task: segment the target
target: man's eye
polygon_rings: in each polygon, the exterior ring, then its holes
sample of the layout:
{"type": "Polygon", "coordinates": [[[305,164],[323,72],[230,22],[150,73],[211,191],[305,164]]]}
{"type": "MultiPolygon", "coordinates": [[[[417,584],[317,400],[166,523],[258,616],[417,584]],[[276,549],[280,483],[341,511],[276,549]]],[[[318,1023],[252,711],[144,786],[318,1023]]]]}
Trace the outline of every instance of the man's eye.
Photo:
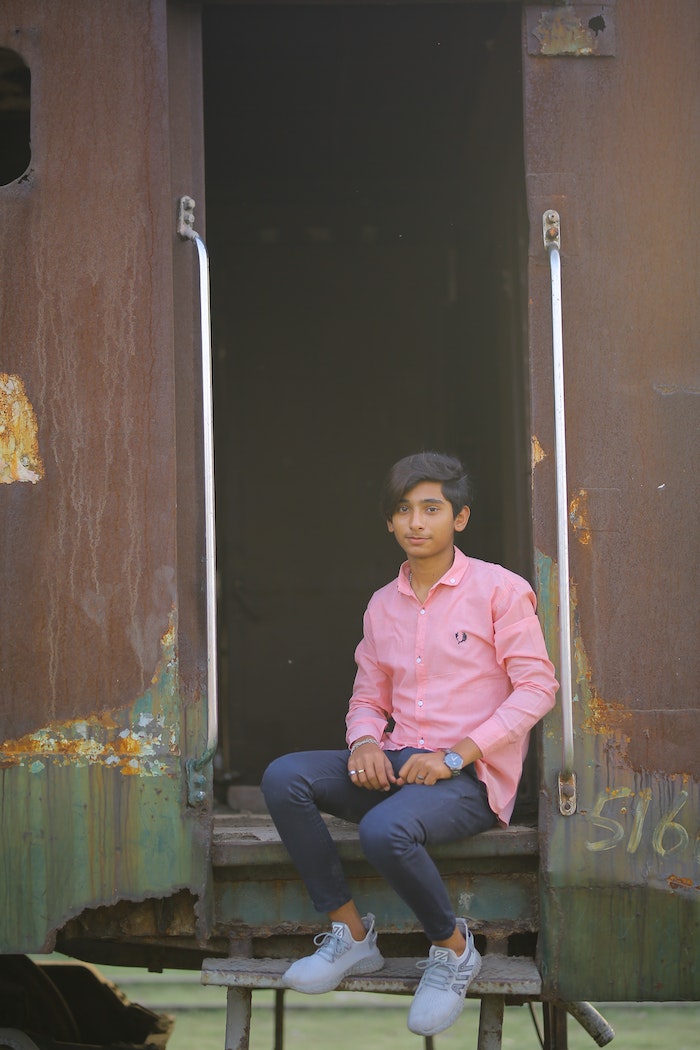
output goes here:
{"type": "Polygon", "coordinates": [[[396,512],[399,513],[405,513],[408,511],[408,507],[405,505],[399,505],[396,512]]]}

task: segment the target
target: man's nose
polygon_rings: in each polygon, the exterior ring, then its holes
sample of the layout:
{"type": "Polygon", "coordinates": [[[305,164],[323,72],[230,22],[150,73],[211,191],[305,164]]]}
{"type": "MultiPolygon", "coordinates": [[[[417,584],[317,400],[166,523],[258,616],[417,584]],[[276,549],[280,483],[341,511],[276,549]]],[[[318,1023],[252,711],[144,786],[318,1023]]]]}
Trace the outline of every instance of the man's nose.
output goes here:
{"type": "Polygon", "coordinates": [[[411,514],[410,523],[410,527],[414,530],[423,528],[423,522],[422,515],[419,509],[415,509],[411,514]]]}

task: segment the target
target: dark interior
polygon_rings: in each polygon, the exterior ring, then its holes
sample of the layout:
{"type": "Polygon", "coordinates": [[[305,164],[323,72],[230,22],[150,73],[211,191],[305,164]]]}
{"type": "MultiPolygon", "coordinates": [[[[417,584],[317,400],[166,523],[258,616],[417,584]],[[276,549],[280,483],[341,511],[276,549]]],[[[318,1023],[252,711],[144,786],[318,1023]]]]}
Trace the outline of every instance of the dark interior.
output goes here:
{"type": "Polygon", "coordinates": [[[460,544],[468,554],[500,562],[530,578],[531,562],[524,279],[527,247],[523,165],[519,5],[493,4],[213,6],[204,10],[204,37],[207,239],[211,261],[215,394],[218,557],[220,579],[221,721],[217,784],[256,785],[269,759],[291,749],[344,746],[344,720],[364,607],[372,591],[394,576],[403,558],[376,510],[381,479],[393,461],[413,451],[434,447],[462,456],[477,486],[472,518],[460,544]]]}
{"type": "Polygon", "coordinates": [[[31,77],[30,71],[20,56],[12,50],[0,46],[0,186],[7,185],[21,177],[27,169],[31,160],[30,137],[30,111],[31,77]]]}

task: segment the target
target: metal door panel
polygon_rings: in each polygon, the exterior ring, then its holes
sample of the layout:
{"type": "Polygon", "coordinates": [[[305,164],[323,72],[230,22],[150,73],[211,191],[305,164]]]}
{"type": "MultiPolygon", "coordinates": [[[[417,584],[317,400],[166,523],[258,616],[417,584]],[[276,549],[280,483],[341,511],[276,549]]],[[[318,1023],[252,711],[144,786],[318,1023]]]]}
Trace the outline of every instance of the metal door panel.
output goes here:
{"type": "MultiPolygon", "coordinates": [[[[198,555],[196,527],[179,511],[177,499],[196,510],[197,487],[176,462],[176,412],[186,407],[176,377],[172,257],[177,245],[172,188],[166,2],[64,0],[59,4],[9,0],[0,12],[0,46],[18,51],[31,70],[31,166],[23,177],[0,190],[1,229],[0,290],[3,371],[17,382],[0,388],[9,415],[20,390],[38,456],[28,465],[33,478],[12,477],[0,490],[5,615],[0,619],[2,824],[0,945],[6,952],[50,949],[57,926],[86,907],[200,887],[205,877],[205,829],[185,807],[184,760],[200,745],[201,650],[198,637],[199,599],[189,599],[180,617],[179,590],[190,593],[198,555]],[[188,528],[195,541],[187,550],[182,535],[188,528]]],[[[190,299],[194,266],[190,259],[180,265],[190,299]]],[[[196,430],[189,424],[189,442],[196,448],[196,430]]]]}
{"type": "Polygon", "coordinates": [[[555,781],[561,760],[559,713],[544,724],[545,766],[542,947],[546,993],[565,999],[697,999],[700,985],[697,837],[700,826],[697,732],[697,473],[692,465],[697,426],[699,296],[698,225],[694,174],[699,166],[700,86],[695,44],[700,28],[698,7],[689,0],[660,8],[654,3],[574,5],[563,13],[584,23],[600,17],[615,35],[615,47],[599,49],[598,57],[545,51],[533,45],[533,27],[560,15],[549,5],[528,5],[523,21],[526,161],[530,220],[530,336],[532,383],[534,531],[539,560],[540,609],[555,653],[557,610],[549,266],[541,235],[543,211],[553,207],[561,214],[574,671],[574,719],[578,806],[574,817],[559,816],[555,781]],[[599,966],[599,947],[604,942],[607,965],[599,966]]]}

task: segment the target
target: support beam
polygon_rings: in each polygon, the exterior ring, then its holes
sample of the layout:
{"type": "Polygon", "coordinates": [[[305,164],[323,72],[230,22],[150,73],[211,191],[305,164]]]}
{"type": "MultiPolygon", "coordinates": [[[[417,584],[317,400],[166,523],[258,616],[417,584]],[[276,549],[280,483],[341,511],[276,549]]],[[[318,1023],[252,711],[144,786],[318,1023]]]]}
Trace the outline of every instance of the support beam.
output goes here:
{"type": "Polygon", "coordinates": [[[285,989],[275,989],[275,1022],[274,1045],[274,1050],[283,1050],[284,1046],[284,1003],[285,989]]]}
{"type": "Polygon", "coordinates": [[[227,1008],[226,1029],[225,1050],[248,1050],[251,1018],[251,1007],[252,993],[250,988],[230,987],[227,990],[227,1008]]]}
{"type": "Polygon", "coordinates": [[[501,1050],[505,1000],[503,996],[495,995],[484,995],[481,1001],[477,1050],[501,1050]]]}
{"type": "Polygon", "coordinates": [[[567,1011],[560,1003],[545,1001],[543,1005],[544,1025],[544,1043],[543,1050],[568,1050],[567,1023],[567,1011]]]}

